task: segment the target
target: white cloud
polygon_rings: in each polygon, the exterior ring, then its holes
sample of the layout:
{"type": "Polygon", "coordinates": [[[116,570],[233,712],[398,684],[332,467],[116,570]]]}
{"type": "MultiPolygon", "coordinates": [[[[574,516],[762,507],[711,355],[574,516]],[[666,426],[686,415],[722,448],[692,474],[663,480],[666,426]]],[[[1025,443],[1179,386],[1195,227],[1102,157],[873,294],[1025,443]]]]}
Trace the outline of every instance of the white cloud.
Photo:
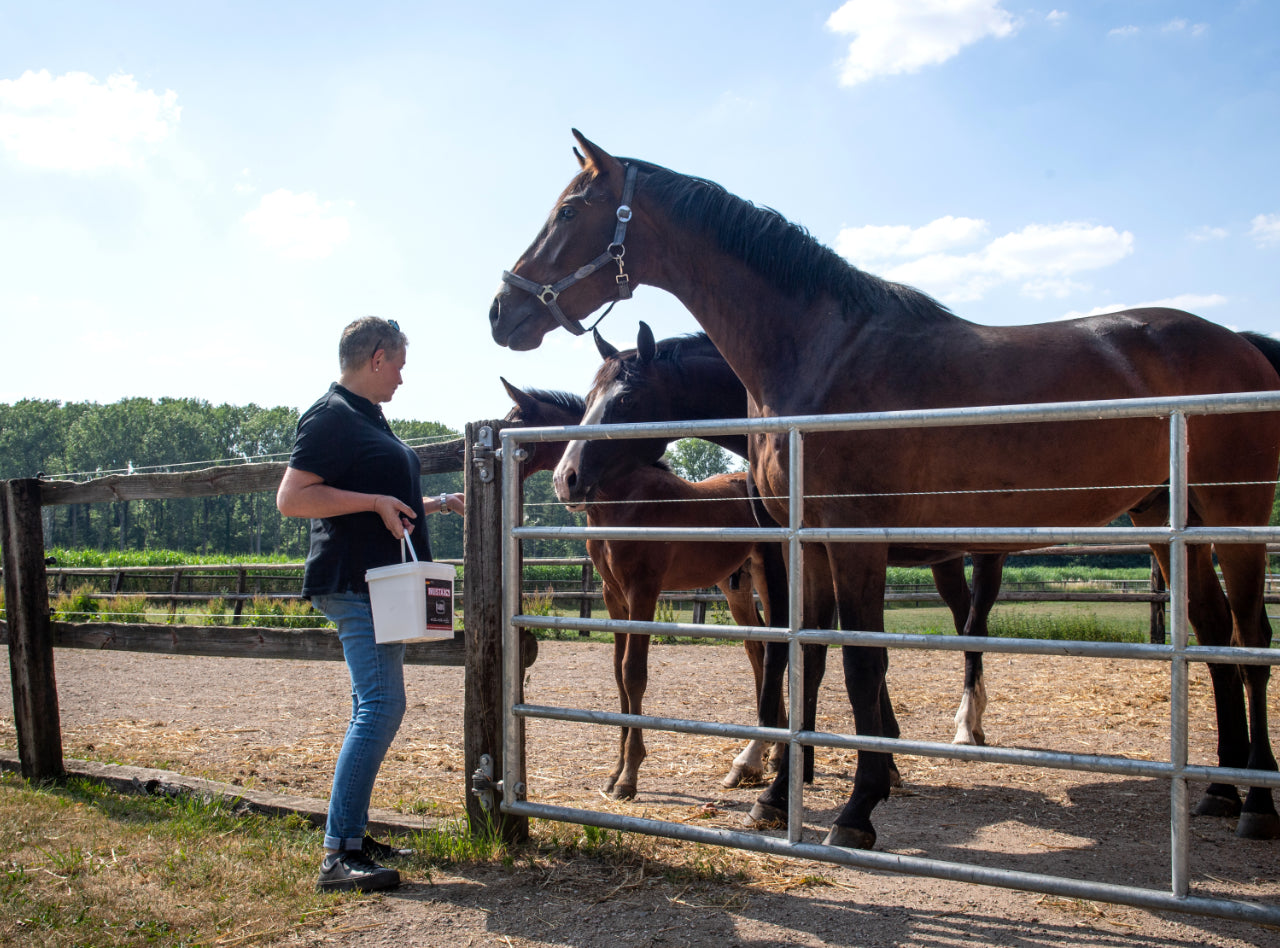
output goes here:
{"type": "Polygon", "coordinates": [[[1114,28],[1108,32],[1108,36],[1115,36],[1125,38],[1138,34],[1140,30],[1137,26],[1131,25],[1127,25],[1122,27],[1114,28]]]}
{"type": "Polygon", "coordinates": [[[939,64],[957,55],[962,48],[989,36],[1004,38],[1016,31],[1018,24],[1008,12],[1000,8],[1000,0],[897,0],[891,3],[880,0],[849,0],[827,18],[826,27],[834,33],[854,35],[841,74],[841,85],[852,86],[879,76],[917,72],[927,66],[939,64]]]}
{"type": "Polygon", "coordinates": [[[1183,294],[1177,296],[1130,304],[1115,303],[1097,307],[1086,312],[1074,311],[1064,314],[1063,319],[1070,319],[1085,316],[1094,316],[1131,309],[1156,308],[1173,308],[1195,313],[1207,309],[1228,304],[1229,298],[1219,294],[1183,294]]]}
{"type": "Polygon", "coordinates": [[[1249,235],[1254,238],[1257,244],[1262,247],[1280,244],[1280,214],[1260,214],[1253,219],[1249,235]]]}
{"type": "Polygon", "coordinates": [[[1204,34],[1208,29],[1208,24],[1204,23],[1191,24],[1186,19],[1180,18],[1176,18],[1165,25],[1161,30],[1166,33],[1181,32],[1189,32],[1193,37],[1198,37],[1204,34]]]}
{"type": "Polygon", "coordinates": [[[318,259],[327,257],[349,237],[350,229],[348,220],[336,212],[334,202],[322,202],[311,192],[296,194],[283,188],[262,197],[257,207],[243,216],[243,222],[263,247],[289,259],[318,259]]]}
{"type": "Polygon", "coordinates": [[[0,80],[0,146],[28,165],[51,170],[76,171],[139,166],[176,127],[181,112],[175,91],[156,92],[140,89],[132,75],[113,74],[103,84],[85,72],[72,72],[56,77],[44,70],[24,72],[18,79],[0,80]]]}
{"type": "Polygon", "coordinates": [[[1197,242],[1206,242],[1220,240],[1224,239],[1229,236],[1229,232],[1224,228],[1204,225],[1188,234],[1188,239],[1197,242]]]}
{"type": "Polygon", "coordinates": [[[893,257],[926,255],[972,243],[986,234],[988,228],[985,221],[969,218],[945,216],[918,228],[912,228],[906,225],[870,226],[843,229],[838,235],[835,244],[836,251],[850,260],[883,260],[893,257]]]}
{"type": "Polygon", "coordinates": [[[1063,297],[1087,287],[1071,278],[1075,274],[1112,265],[1133,251],[1133,234],[1108,227],[1070,221],[1054,225],[1029,225],[1019,231],[1001,236],[967,253],[948,253],[942,251],[973,245],[986,237],[986,222],[969,218],[943,217],[920,228],[898,227],[869,227],[845,229],[836,237],[835,248],[854,264],[893,280],[915,286],[949,303],[976,301],[1000,285],[1019,284],[1022,294],[1036,298],[1063,297]]]}
{"type": "Polygon", "coordinates": [[[1053,26],[1059,26],[1067,20],[1069,16],[1067,12],[1055,9],[1046,15],[1046,20],[1053,26]]]}

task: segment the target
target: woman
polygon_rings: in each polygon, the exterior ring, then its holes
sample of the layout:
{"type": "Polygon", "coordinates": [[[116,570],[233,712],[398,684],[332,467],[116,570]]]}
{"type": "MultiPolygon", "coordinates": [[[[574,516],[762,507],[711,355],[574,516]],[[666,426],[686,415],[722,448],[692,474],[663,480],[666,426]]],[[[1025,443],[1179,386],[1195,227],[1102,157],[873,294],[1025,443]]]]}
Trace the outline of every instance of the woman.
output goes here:
{"type": "Polygon", "coordinates": [[[426,513],[464,510],[462,494],[443,494],[425,501],[421,495],[419,458],[393,434],[378,405],[390,400],[402,382],[407,340],[396,322],[366,316],[345,327],[339,344],[340,379],[301,416],[292,455],[277,494],[277,507],[286,516],[311,518],[310,545],[304,571],[303,592],[336,625],[352,683],[352,715],[336,766],[327,820],[318,889],[371,891],[397,887],[400,873],[378,862],[406,853],[366,836],[367,812],[376,774],[402,720],[406,704],[403,675],[404,643],[376,644],[365,570],[401,561],[401,538],[408,537],[421,561],[432,558],[426,530],[417,528],[426,513]]]}

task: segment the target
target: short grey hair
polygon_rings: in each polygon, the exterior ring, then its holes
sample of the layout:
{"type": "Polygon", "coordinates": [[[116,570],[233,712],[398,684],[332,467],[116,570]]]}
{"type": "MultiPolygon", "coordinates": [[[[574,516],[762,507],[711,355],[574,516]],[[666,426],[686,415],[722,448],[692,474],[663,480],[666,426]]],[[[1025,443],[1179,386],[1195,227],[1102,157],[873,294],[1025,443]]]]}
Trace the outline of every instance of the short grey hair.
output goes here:
{"type": "Polygon", "coordinates": [[[346,326],[341,336],[339,348],[339,361],[342,372],[353,369],[372,357],[380,348],[394,354],[402,351],[408,342],[407,336],[393,322],[374,316],[366,316],[355,320],[346,326]]]}

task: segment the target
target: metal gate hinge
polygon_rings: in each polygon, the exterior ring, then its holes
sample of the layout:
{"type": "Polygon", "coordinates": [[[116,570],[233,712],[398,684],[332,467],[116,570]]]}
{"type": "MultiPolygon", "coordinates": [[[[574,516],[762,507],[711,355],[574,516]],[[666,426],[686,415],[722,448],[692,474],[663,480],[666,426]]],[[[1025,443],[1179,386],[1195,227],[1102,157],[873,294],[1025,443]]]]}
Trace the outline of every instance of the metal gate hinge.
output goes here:
{"type": "Polygon", "coordinates": [[[488,483],[494,480],[494,465],[500,454],[496,444],[496,431],[490,426],[480,426],[477,442],[473,446],[473,464],[481,482],[488,483]]]}
{"type": "Polygon", "coordinates": [[[471,793],[476,796],[483,810],[492,812],[495,803],[494,796],[503,792],[503,784],[501,780],[495,782],[493,778],[494,774],[494,763],[491,755],[485,754],[480,757],[480,764],[473,774],[471,780],[471,793]]]}

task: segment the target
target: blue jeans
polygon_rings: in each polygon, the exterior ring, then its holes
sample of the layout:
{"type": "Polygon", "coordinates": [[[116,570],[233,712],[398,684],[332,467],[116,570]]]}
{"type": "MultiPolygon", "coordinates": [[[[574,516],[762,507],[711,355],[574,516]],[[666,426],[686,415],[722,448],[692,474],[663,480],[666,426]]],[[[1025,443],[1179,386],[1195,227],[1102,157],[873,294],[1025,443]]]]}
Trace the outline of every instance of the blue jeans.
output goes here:
{"type": "Polygon", "coordinates": [[[312,604],[336,625],[352,684],[352,714],[337,762],[328,811],[324,845],[328,849],[360,849],[364,837],[373,785],[382,761],[395,736],[406,708],[403,670],[405,643],[379,644],[375,643],[370,602],[368,594],[344,593],[313,597],[312,604]]]}

